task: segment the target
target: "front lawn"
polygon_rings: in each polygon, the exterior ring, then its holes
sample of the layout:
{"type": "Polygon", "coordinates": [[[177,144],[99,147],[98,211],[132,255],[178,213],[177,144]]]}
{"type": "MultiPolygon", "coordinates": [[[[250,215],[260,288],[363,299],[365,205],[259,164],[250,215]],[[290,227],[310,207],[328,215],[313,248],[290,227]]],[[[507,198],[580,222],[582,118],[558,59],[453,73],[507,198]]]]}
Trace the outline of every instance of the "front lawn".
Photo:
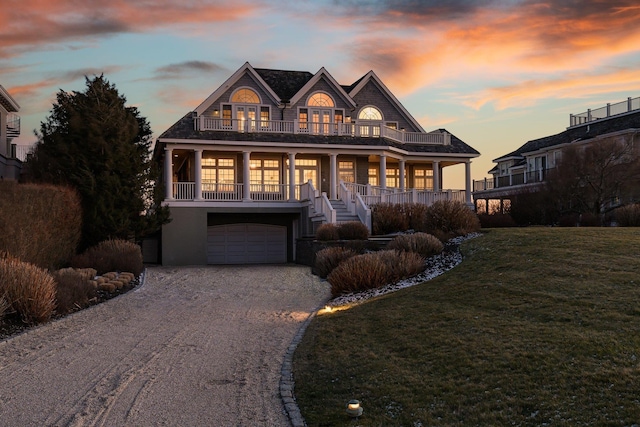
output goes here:
{"type": "Polygon", "coordinates": [[[640,423],[640,228],[529,228],[492,230],[461,245],[464,261],[460,266],[431,281],[340,311],[318,315],[310,325],[294,356],[295,396],[308,426],[474,426],[478,425],[557,426],[629,426],[640,423]],[[365,413],[355,423],[344,412],[348,400],[360,399],[365,413]]]}

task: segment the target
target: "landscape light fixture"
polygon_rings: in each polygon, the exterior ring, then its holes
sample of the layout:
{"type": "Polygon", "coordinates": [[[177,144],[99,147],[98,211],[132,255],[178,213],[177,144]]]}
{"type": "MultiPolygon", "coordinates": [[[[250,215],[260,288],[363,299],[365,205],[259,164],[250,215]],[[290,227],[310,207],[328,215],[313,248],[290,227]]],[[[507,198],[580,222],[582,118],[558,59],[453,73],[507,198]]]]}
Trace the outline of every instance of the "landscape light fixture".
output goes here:
{"type": "Polygon", "coordinates": [[[360,405],[359,401],[354,399],[348,402],[346,411],[349,416],[353,418],[360,417],[363,413],[363,409],[360,405]]]}

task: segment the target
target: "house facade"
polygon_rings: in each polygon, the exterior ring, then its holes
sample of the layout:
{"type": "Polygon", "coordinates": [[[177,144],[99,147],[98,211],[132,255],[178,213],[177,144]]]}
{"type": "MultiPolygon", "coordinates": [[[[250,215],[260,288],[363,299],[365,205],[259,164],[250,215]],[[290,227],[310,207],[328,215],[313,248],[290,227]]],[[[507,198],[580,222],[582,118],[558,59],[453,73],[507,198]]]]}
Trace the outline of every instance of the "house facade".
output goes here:
{"type": "Polygon", "coordinates": [[[585,146],[609,139],[626,140],[633,141],[640,130],[640,98],[628,98],[627,100],[578,114],[571,114],[569,126],[566,130],[558,134],[529,141],[516,150],[493,160],[495,166],[488,172],[492,176],[483,180],[476,180],[473,184],[473,195],[476,211],[480,213],[490,213],[507,209],[511,199],[516,194],[535,191],[543,186],[550,172],[556,168],[562,156],[563,149],[570,146],[585,146]]]}
{"type": "Polygon", "coordinates": [[[1,84],[0,86],[0,178],[7,179],[18,180],[20,173],[22,162],[16,158],[20,155],[16,151],[17,146],[11,141],[20,135],[20,118],[18,114],[20,108],[18,104],[5,89],[1,84]]]}
{"type": "Polygon", "coordinates": [[[296,245],[299,238],[313,235],[318,224],[358,219],[370,227],[370,205],[381,202],[413,202],[430,203],[439,199],[455,199],[471,204],[471,159],[480,155],[477,151],[444,129],[426,132],[372,70],[351,85],[340,85],[324,67],[316,73],[255,68],[246,62],[193,111],[189,112],[158,138],[153,156],[163,165],[164,204],[170,207],[172,221],[162,228],[162,263],[166,265],[205,264],[280,263],[296,261],[296,245]],[[441,170],[456,164],[465,164],[466,188],[459,190],[446,189],[441,170]]]}

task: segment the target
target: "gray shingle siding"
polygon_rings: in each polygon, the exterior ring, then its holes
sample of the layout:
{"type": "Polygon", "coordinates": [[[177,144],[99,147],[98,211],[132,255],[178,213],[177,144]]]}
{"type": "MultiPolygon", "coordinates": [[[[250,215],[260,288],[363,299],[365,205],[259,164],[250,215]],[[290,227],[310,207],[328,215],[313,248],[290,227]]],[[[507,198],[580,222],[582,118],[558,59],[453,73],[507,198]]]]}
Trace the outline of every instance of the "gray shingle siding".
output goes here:
{"type": "MultiPolygon", "coordinates": [[[[321,91],[327,93],[334,99],[335,107],[329,107],[329,109],[345,109],[345,116],[351,114],[351,105],[347,104],[334,88],[334,87],[327,82],[323,76],[312,88],[301,97],[297,103],[289,106],[284,112],[285,116],[284,120],[291,121],[298,119],[298,108],[306,108],[306,103],[309,96],[315,92],[321,91]]],[[[309,121],[311,121],[311,117],[309,117],[309,121]]]]}
{"type": "Polygon", "coordinates": [[[260,84],[248,73],[246,73],[233,85],[222,94],[218,99],[214,101],[210,107],[205,110],[204,115],[210,116],[213,115],[213,110],[216,109],[221,110],[221,104],[225,104],[230,102],[231,95],[239,88],[244,87],[248,87],[254,90],[260,97],[263,105],[267,105],[271,106],[271,111],[272,119],[277,120],[281,120],[276,104],[272,102],[271,97],[262,88],[260,84]]]}
{"type": "Polygon", "coordinates": [[[404,129],[411,132],[419,132],[421,129],[418,129],[406,119],[405,115],[400,112],[396,107],[388,98],[377,84],[371,79],[360,92],[353,97],[357,104],[357,108],[353,115],[353,119],[357,119],[359,113],[361,109],[369,105],[374,106],[381,110],[384,117],[384,121],[398,122],[398,129],[404,129]]]}

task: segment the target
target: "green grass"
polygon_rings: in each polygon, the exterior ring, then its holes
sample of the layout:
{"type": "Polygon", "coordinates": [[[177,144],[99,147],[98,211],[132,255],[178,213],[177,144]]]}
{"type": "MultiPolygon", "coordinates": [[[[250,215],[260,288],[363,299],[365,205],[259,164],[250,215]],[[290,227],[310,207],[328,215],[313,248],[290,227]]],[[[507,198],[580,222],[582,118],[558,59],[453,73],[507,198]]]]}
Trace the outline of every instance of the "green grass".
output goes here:
{"type": "Polygon", "coordinates": [[[629,426],[640,422],[640,228],[528,228],[524,229],[496,229],[463,244],[464,261],[460,266],[429,282],[341,311],[316,316],[294,356],[295,395],[308,426],[500,426],[505,425],[528,426],[629,426]],[[345,413],[346,403],[353,398],[361,400],[365,413],[355,424],[345,413]]]}

